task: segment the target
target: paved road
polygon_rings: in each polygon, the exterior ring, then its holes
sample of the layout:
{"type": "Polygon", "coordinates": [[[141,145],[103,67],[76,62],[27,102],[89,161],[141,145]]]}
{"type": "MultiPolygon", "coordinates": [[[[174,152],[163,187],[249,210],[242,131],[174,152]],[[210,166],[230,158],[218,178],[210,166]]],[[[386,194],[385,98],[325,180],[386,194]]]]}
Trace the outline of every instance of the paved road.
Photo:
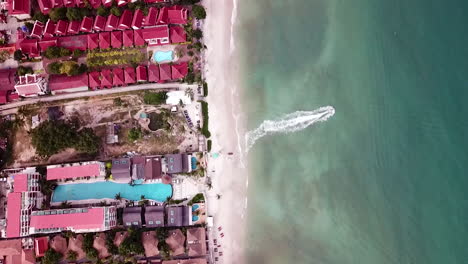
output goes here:
{"type": "Polygon", "coordinates": [[[47,102],[85,97],[100,95],[107,95],[117,93],[122,93],[126,92],[142,90],[159,89],[165,89],[184,90],[190,87],[193,91],[197,91],[197,84],[190,85],[186,84],[177,83],[159,84],[152,83],[150,84],[145,84],[101,90],[90,91],[86,91],[73,93],[67,93],[56,95],[47,96],[30,98],[25,99],[21,101],[10,103],[4,105],[0,105],[0,114],[8,114],[15,113],[18,107],[25,105],[33,104],[43,102],[47,102]]]}

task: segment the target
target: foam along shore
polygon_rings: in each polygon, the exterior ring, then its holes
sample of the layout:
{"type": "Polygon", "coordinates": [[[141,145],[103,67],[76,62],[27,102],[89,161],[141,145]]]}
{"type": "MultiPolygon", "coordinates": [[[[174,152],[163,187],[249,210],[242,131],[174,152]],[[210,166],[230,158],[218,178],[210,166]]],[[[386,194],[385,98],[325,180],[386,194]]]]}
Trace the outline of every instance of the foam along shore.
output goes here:
{"type": "Polygon", "coordinates": [[[212,143],[212,153],[219,153],[219,156],[215,158],[211,156],[208,161],[208,174],[212,179],[212,189],[208,191],[207,196],[208,215],[214,216],[214,226],[211,231],[221,246],[220,250],[224,256],[219,257],[220,263],[244,263],[244,240],[246,228],[246,213],[247,175],[242,147],[244,130],[241,112],[239,108],[238,68],[236,60],[233,36],[232,28],[233,15],[236,11],[234,0],[205,0],[203,3],[207,11],[207,17],[204,23],[204,40],[207,47],[205,51],[205,75],[208,86],[209,94],[207,98],[209,105],[210,129],[212,143]],[[218,226],[222,226],[222,231],[218,231],[218,226]],[[234,155],[227,155],[230,151],[234,155]],[[219,233],[224,233],[223,238],[219,233]],[[219,200],[217,194],[221,195],[219,200]]]}

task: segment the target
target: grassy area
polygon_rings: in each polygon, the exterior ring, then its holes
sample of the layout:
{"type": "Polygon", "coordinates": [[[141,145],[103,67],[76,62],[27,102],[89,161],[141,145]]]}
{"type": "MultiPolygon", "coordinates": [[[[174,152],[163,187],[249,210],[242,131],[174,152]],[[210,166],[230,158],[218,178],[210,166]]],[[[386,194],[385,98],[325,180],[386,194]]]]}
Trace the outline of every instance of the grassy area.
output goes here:
{"type": "Polygon", "coordinates": [[[156,105],[164,104],[167,98],[167,93],[165,92],[153,92],[145,91],[143,98],[145,104],[156,105]]]}
{"type": "Polygon", "coordinates": [[[135,48],[130,49],[126,49],[124,50],[116,49],[105,51],[89,51],[87,54],[87,58],[86,62],[89,67],[98,67],[118,65],[126,65],[130,64],[132,65],[136,65],[146,60],[146,54],[141,51],[142,50],[135,48]]]}
{"type": "Polygon", "coordinates": [[[207,138],[211,138],[211,134],[208,128],[209,117],[208,112],[208,103],[204,101],[199,101],[201,102],[202,110],[203,122],[203,126],[201,130],[202,134],[207,138]]]}

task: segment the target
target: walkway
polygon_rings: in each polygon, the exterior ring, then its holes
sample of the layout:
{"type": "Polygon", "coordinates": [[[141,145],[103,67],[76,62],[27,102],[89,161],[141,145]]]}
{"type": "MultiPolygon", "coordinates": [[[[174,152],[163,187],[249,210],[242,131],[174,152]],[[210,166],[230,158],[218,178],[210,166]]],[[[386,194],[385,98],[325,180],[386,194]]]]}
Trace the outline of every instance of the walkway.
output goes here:
{"type": "Polygon", "coordinates": [[[170,83],[162,84],[153,83],[149,84],[134,85],[125,87],[121,87],[110,89],[90,91],[79,92],[73,93],[65,93],[57,95],[38,97],[32,98],[28,98],[21,101],[10,103],[4,105],[0,105],[0,114],[11,114],[16,112],[16,108],[26,105],[61,100],[73,99],[83,97],[106,95],[142,90],[160,89],[164,89],[183,90],[190,88],[196,90],[197,86],[196,84],[191,85],[183,83],[170,83]]]}

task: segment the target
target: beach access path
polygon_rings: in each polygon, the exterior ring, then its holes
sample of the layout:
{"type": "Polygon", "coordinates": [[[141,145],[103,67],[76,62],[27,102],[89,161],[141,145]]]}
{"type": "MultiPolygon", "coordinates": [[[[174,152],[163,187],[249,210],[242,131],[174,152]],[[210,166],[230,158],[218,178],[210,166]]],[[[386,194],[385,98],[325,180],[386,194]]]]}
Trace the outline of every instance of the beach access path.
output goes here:
{"type": "Polygon", "coordinates": [[[87,91],[71,93],[64,93],[56,95],[35,97],[31,98],[27,98],[21,101],[9,103],[4,105],[0,105],[0,112],[2,115],[16,113],[18,107],[31,104],[35,104],[45,102],[50,102],[62,100],[76,99],[77,98],[95,96],[107,95],[143,90],[161,89],[174,90],[182,90],[184,91],[189,88],[196,91],[198,84],[193,84],[191,85],[183,83],[170,83],[158,84],[153,83],[149,84],[145,84],[128,86],[102,90],[87,91]]]}

